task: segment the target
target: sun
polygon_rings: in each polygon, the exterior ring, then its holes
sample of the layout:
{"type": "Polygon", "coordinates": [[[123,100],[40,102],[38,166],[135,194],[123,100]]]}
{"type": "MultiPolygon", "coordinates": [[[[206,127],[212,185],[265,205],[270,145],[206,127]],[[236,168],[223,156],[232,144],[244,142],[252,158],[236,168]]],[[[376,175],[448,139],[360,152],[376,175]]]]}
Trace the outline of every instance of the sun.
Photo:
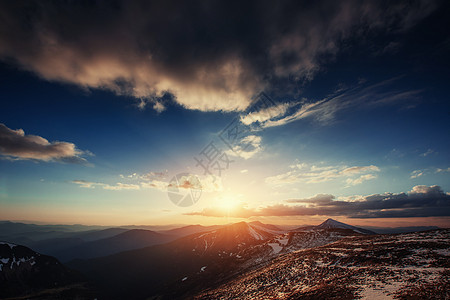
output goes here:
{"type": "Polygon", "coordinates": [[[228,214],[232,213],[232,212],[238,208],[241,203],[241,202],[237,197],[229,196],[224,196],[219,199],[218,198],[217,206],[219,209],[228,214]]]}

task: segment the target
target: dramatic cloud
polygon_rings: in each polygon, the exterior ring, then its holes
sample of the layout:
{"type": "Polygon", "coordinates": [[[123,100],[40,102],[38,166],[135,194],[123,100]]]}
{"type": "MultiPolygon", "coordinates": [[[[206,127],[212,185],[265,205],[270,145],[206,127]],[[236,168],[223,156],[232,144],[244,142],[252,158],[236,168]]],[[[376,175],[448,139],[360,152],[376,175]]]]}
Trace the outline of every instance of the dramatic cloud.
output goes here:
{"type": "Polygon", "coordinates": [[[266,183],[277,186],[302,182],[311,183],[318,183],[341,178],[346,178],[347,185],[354,185],[362,183],[363,181],[376,178],[375,174],[364,174],[370,172],[380,172],[379,168],[373,165],[348,167],[344,166],[319,166],[297,163],[290,166],[290,170],[288,172],[266,178],[266,183]],[[357,178],[350,178],[360,174],[363,174],[357,178]]]}
{"type": "Polygon", "coordinates": [[[32,71],[47,80],[71,83],[86,88],[100,88],[135,97],[141,108],[149,104],[159,112],[164,111],[165,101],[173,97],[176,102],[189,109],[210,110],[243,110],[249,103],[251,96],[262,89],[270,89],[273,83],[290,78],[299,81],[311,79],[321,68],[322,64],[334,56],[340,49],[340,42],[371,33],[401,32],[409,29],[436,8],[435,1],[405,1],[386,6],[373,1],[247,1],[228,1],[222,2],[200,1],[178,2],[168,1],[36,1],[1,1],[0,6],[0,58],[18,63],[22,68],[32,71]]]}
{"type": "Polygon", "coordinates": [[[91,153],[87,151],[82,151],[76,148],[75,144],[67,142],[58,142],[60,141],[50,142],[42,137],[34,135],[26,135],[23,129],[12,130],[0,122],[0,157],[2,156],[7,159],[16,160],[26,160],[51,161],[83,164],[88,162],[80,156],[85,155],[91,155],[91,153]]]}
{"type": "MultiPolygon", "coordinates": [[[[441,187],[437,186],[427,186],[421,185],[413,187],[409,193],[391,193],[377,194],[366,196],[361,196],[343,197],[336,200],[333,195],[320,194],[311,198],[303,199],[290,199],[285,202],[299,204],[295,205],[278,204],[254,209],[243,206],[236,208],[231,216],[245,218],[256,216],[311,216],[315,215],[326,216],[345,216],[353,218],[390,218],[444,216],[450,216],[450,194],[442,191],[441,187]]],[[[221,217],[227,215],[219,209],[209,208],[199,212],[193,212],[188,215],[195,215],[221,217]]]]}

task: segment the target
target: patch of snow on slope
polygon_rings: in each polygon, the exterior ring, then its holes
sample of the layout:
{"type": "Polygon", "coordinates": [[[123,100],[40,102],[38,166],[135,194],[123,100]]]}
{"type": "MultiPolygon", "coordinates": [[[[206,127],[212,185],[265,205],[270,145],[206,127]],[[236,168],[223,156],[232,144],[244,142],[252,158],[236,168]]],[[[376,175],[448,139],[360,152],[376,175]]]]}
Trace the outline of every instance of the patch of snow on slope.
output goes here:
{"type": "Polygon", "coordinates": [[[402,285],[398,282],[393,282],[389,284],[383,284],[382,282],[376,281],[364,286],[363,285],[363,290],[361,292],[361,299],[368,300],[375,300],[394,299],[393,295],[401,286],[402,285]]]}
{"type": "Polygon", "coordinates": [[[13,247],[17,246],[17,245],[10,243],[4,242],[0,242],[0,244],[7,245],[12,249],[13,247]]]}
{"type": "Polygon", "coordinates": [[[377,300],[394,299],[394,298],[385,294],[384,291],[378,288],[372,287],[365,287],[361,294],[361,299],[366,300],[377,300]]]}
{"type": "Polygon", "coordinates": [[[262,240],[264,239],[263,236],[258,233],[253,227],[249,225],[248,227],[249,231],[249,232],[254,239],[258,240],[262,240]]]}
{"type": "Polygon", "coordinates": [[[277,238],[277,240],[281,245],[286,246],[289,240],[289,239],[288,235],[284,235],[282,238],[280,237],[277,238]]]}
{"type": "Polygon", "coordinates": [[[273,252],[276,254],[278,254],[283,248],[277,243],[268,243],[269,246],[272,247],[273,252]]]}

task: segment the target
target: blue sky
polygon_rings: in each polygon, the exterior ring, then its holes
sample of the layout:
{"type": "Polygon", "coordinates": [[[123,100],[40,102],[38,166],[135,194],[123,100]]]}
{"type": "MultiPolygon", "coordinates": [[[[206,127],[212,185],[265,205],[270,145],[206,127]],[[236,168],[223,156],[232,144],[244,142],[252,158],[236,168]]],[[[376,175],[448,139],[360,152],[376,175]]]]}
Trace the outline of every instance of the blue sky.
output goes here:
{"type": "MultiPolygon", "coordinates": [[[[4,4],[1,25],[17,35],[2,31],[0,40],[5,46],[0,49],[0,121],[3,125],[0,137],[0,218],[8,220],[119,225],[126,224],[224,223],[236,220],[255,219],[276,223],[305,224],[317,222],[329,216],[357,224],[399,225],[410,224],[450,224],[450,143],[448,136],[450,125],[450,104],[447,93],[450,70],[448,23],[445,16],[449,6],[442,2],[399,2],[397,6],[379,7],[375,4],[344,2],[338,5],[323,0],[322,6],[300,4],[294,8],[249,2],[242,9],[248,13],[245,18],[239,13],[226,14],[235,4],[211,6],[209,10],[197,3],[177,21],[162,21],[166,27],[155,28],[133,20],[145,20],[155,12],[137,0],[131,4],[124,2],[117,8],[104,4],[28,4],[4,4]],[[193,206],[179,207],[169,200],[166,189],[173,176],[185,172],[198,176],[202,186],[202,197],[193,206]],[[237,155],[220,142],[217,135],[233,120],[243,121],[251,112],[259,129],[246,133],[251,147],[237,155]],[[233,162],[220,174],[205,175],[194,159],[212,140],[233,162]],[[264,91],[273,101],[271,111],[251,110],[250,101],[264,91]],[[19,16],[33,15],[24,27],[19,16]],[[87,22],[73,23],[83,13],[87,22]],[[319,16],[297,21],[299,16],[319,16]],[[260,22],[270,15],[267,25],[260,22]]],[[[156,10],[166,15],[176,15],[184,8],[155,2],[156,10]]],[[[185,178],[188,191],[194,184],[190,178],[185,178]]]]}

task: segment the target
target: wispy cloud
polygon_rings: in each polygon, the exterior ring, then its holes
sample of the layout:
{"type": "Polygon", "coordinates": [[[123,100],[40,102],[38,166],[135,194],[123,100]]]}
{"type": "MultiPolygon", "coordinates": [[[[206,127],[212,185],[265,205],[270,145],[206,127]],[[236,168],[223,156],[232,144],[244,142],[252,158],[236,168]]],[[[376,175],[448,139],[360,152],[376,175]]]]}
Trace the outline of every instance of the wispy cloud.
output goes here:
{"type": "MultiPolygon", "coordinates": [[[[407,193],[393,193],[375,194],[367,196],[359,196],[343,197],[336,199],[334,195],[320,194],[310,198],[302,199],[290,199],[285,202],[297,205],[278,204],[257,208],[249,208],[243,205],[233,210],[233,217],[247,218],[255,216],[310,216],[314,215],[325,216],[344,216],[352,218],[391,218],[414,217],[450,216],[450,194],[445,192],[438,186],[428,186],[420,185],[415,187],[407,193]]],[[[207,208],[202,211],[187,213],[190,215],[197,215],[211,217],[222,217],[227,215],[224,211],[217,208],[207,208]]]]}
{"type": "Polygon", "coordinates": [[[168,170],[163,170],[165,171],[150,171],[146,173],[142,174],[134,173],[127,175],[120,174],[119,176],[122,178],[126,179],[139,180],[149,181],[154,180],[159,180],[164,179],[166,178],[168,174],[168,170]]]}
{"type": "Polygon", "coordinates": [[[373,173],[365,174],[357,178],[350,178],[365,173],[374,172],[378,172],[381,170],[376,166],[372,165],[366,166],[355,166],[351,167],[343,166],[320,166],[297,163],[290,166],[290,170],[284,173],[266,178],[265,182],[271,185],[277,186],[301,182],[312,183],[317,183],[324,182],[341,178],[346,178],[347,185],[354,185],[362,183],[363,181],[377,178],[373,173]]]}
{"type": "Polygon", "coordinates": [[[286,103],[281,103],[274,106],[262,109],[258,111],[251,112],[246,115],[241,116],[240,121],[245,125],[250,125],[257,122],[262,124],[272,119],[284,116],[287,112],[287,110],[294,104],[286,103]]]}
{"type": "Polygon", "coordinates": [[[226,154],[230,156],[241,157],[245,159],[248,159],[253,157],[264,150],[261,144],[262,140],[262,136],[252,135],[248,135],[240,140],[240,141],[237,145],[233,147],[233,150],[228,150],[227,149],[226,154]],[[241,146],[244,145],[246,146],[241,146]]]}
{"type": "Polygon", "coordinates": [[[428,149],[427,151],[421,154],[420,155],[424,157],[429,156],[431,154],[435,153],[435,151],[431,149],[428,149]]]}
{"type": "Polygon", "coordinates": [[[390,85],[398,79],[394,78],[376,84],[368,85],[363,82],[354,87],[341,90],[317,101],[305,99],[295,103],[283,103],[263,110],[258,112],[253,112],[241,117],[241,121],[245,124],[247,123],[258,122],[263,128],[281,126],[305,118],[313,118],[317,121],[323,123],[330,122],[338,112],[351,109],[360,109],[379,105],[400,104],[404,103],[410,107],[414,102],[418,100],[421,90],[411,90],[409,91],[388,89],[390,85]]]}
{"type": "Polygon", "coordinates": [[[102,182],[94,182],[83,180],[73,180],[72,183],[77,184],[83,188],[93,188],[98,187],[107,190],[121,191],[122,190],[132,190],[153,189],[165,192],[170,188],[189,189],[193,188],[202,190],[204,192],[215,192],[224,190],[221,178],[213,175],[197,176],[191,174],[180,177],[176,183],[168,180],[167,176],[167,172],[149,172],[145,174],[134,173],[126,176],[122,175],[118,176],[127,182],[118,182],[114,184],[110,184],[102,182]]]}
{"type": "Polygon", "coordinates": [[[114,185],[110,185],[106,184],[103,185],[103,188],[107,190],[137,190],[141,189],[139,185],[122,183],[119,182],[114,185]]]}
{"type": "Polygon", "coordinates": [[[71,182],[80,185],[80,187],[85,188],[94,188],[97,186],[101,187],[106,190],[112,190],[116,191],[125,190],[140,190],[140,185],[121,183],[119,182],[113,185],[103,183],[95,182],[91,182],[83,180],[74,180],[71,182]]]}
{"type": "Polygon", "coordinates": [[[367,175],[362,175],[359,177],[355,179],[350,178],[346,179],[346,182],[347,186],[352,186],[356,185],[361,184],[365,181],[378,178],[377,177],[377,176],[373,174],[365,174],[367,175]]]}
{"type": "Polygon", "coordinates": [[[50,142],[46,139],[40,136],[34,135],[26,135],[23,129],[14,130],[9,128],[4,124],[0,123],[0,155],[7,159],[14,160],[32,160],[50,162],[48,161],[81,164],[87,164],[87,160],[81,156],[92,155],[89,151],[78,150],[74,143],[56,141],[50,142]]]}
{"type": "Polygon", "coordinates": [[[415,171],[411,172],[410,179],[413,179],[423,176],[425,172],[424,170],[413,170],[415,171]]]}
{"type": "Polygon", "coordinates": [[[95,182],[91,182],[84,180],[74,180],[71,182],[79,185],[81,186],[79,187],[88,188],[93,188],[97,185],[99,185],[99,184],[95,182]]]}
{"type": "Polygon", "coordinates": [[[448,168],[434,168],[430,167],[430,168],[419,169],[415,170],[410,173],[410,179],[415,179],[424,176],[429,175],[434,173],[435,174],[450,172],[450,167],[448,168]]]}

